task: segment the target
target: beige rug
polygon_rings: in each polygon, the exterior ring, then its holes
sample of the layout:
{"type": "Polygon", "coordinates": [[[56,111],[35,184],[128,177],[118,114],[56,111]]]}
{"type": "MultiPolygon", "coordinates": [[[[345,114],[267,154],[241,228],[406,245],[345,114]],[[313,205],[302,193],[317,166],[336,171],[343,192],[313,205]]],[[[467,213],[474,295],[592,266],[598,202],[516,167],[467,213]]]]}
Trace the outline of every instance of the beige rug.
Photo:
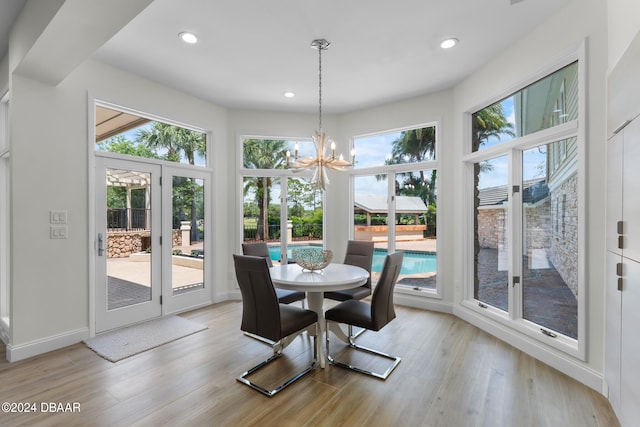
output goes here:
{"type": "Polygon", "coordinates": [[[93,338],[83,341],[87,346],[99,355],[109,361],[115,362],[157,347],[170,342],[201,331],[208,328],[205,326],[179,316],[169,316],[109,332],[101,334],[93,338]]]}

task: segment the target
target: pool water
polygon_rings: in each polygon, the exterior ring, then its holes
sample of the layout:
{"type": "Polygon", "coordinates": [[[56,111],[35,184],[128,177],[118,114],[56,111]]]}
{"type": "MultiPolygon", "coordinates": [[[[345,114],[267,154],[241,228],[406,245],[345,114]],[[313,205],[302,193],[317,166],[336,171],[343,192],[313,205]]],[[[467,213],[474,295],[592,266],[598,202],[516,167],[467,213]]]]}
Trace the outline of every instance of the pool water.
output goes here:
{"type": "MultiPolygon", "coordinates": [[[[419,274],[429,272],[436,272],[436,254],[434,253],[414,251],[404,251],[401,273],[403,275],[419,274]]],[[[381,272],[387,252],[385,249],[375,249],[372,266],[372,272],[381,272]]]]}
{"type": "MultiPolygon", "coordinates": [[[[404,251],[403,262],[401,272],[402,275],[419,274],[429,272],[436,272],[436,253],[413,251],[404,251]]],[[[375,249],[372,264],[372,272],[381,272],[387,252],[386,249],[375,249]]],[[[280,260],[280,246],[269,246],[269,252],[272,260],[276,261],[280,260]]],[[[292,248],[322,248],[318,245],[293,245],[288,247],[288,258],[292,260],[292,248]]]]}

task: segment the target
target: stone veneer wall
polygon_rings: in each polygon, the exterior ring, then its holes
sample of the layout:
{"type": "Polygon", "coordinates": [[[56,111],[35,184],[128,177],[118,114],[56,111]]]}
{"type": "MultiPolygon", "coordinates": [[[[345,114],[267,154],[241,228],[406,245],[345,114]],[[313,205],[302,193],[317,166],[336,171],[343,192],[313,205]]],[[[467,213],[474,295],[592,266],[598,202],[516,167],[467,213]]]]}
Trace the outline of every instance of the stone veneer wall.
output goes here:
{"type": "MultiPolygon", "coordinates": [[[[143,240],[150,238],[151,232],[149,231],[109,231],[107,234],[107,258],[125,258],[130,256],[131,254],[140,252],[144,250],[143,245],[143,240]]],[[[182,240],[181,231],[173,229],[172,232],[172,247],[181,246],[182,240]]]]}
{"type": "Polygon", "coordinates": [[[548,198],[534,205],[525,205],[526,249],[546,249],[550,247],[551,235],[550,199],[548,198]]]}
{"type": "Polygon", "coordinates": [[[490,207],[491,208],[484,207],[478,209],[478,236],[480,248],[498,249],[499,245],[503,245],[505,242],[504,236],[506,228],[506,208],[500,206],[490,207]]]}
{"type": "Polygon", "coordinates": [[[576,296],[578,289],[578,209],[577,182],[577,172],[567,179],[557,188],[552,190],[550,195],[551,203],[551,242],[548,257],[562,278],[576,296]]]}

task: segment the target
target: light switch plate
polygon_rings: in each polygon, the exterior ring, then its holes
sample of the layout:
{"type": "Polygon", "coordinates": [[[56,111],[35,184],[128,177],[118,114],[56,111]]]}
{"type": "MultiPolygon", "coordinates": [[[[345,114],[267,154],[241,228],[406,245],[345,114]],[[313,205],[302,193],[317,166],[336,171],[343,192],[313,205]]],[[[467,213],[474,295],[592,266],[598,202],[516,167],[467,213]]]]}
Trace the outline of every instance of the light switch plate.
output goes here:
{"type": "Polygon", "coordinates": [[[51,210],[50,213],[50,223],[53,224],[67,224],[67,217],[68,215],[66,210],[51,210]]]}
{"type": "Polygon", "coordinates": [[[68,230],[66,225],[53,225],[51,226],[50,227],[50,238],[53,239],[66,239],[68,230]]]}

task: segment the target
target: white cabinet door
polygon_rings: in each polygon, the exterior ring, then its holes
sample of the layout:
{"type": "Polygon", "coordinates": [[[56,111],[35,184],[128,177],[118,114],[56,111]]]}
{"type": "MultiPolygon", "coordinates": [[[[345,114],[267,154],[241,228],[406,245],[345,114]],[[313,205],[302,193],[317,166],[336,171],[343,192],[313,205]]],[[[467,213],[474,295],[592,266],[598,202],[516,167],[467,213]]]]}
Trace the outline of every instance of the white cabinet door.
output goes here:
{"type": "Polygon", "coordinates": [[[621,409],[622,426],[640,426],[640,263],[623,258],[623,275],[622,306],[621,356],[621,409]]]}
{"type": "Polygon", "coordinates": [[[607,213],[606,222],[606,246],[607,250],[615,253],[621,254],[622,252],[618,244],[618,222],[622,221],[623,209],[623,165],[624,131],[621,131],[609,140],[607,144],[607,213]]]}
{"type": "MultiPolygon", "coordinates": [[[[624,228],[623,232],[624,240],[624,246],[623,255],[628,258],[638,261],[640,261],[640,119],[635,119],[629,125],[624,128],[624,143],[623,156],[624,160],[623,173],[623,214],[624,228]]],[[[640,311],[640,305],[636,308],[640,311]]]]}
{"type": "Polygon", "coordinates": [[[605,380],[608,387],[610,403],[617,414],[620,414],[621,406],[621,374],[620,370],[621,356],[621,324],[622,294],[618,289],[618,281],[617,266],[623,260],[620,255],[607,251],[606,266],[606,282],[605,286],[606,308],[605,341],[605,365],[604,370],[605,380]]]}

